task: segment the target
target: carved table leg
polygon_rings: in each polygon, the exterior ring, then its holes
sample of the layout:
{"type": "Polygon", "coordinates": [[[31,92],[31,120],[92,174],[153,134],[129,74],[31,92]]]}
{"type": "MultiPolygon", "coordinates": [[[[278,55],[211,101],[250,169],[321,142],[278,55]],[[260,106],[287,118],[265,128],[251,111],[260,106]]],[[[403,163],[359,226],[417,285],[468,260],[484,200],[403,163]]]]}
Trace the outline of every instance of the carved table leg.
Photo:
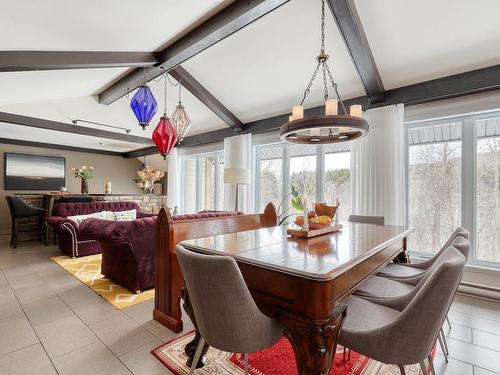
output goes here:
{"type": "Polygon", "coordinates": [[[332,314],[328,319],[320,320],[313,320],[307,319],[285,312],[281,312],[277,318],[286,328],[286,336],[291,343],[294,350],[297,363],[298,375],[327,375],[329,372],[334,359],[340,330],[346,313],[346,305],[340,305],[335,308],[332,314]]]}
{"type": "MultiPolygon", "coordinates": [[[[197,346],[202,336],[199,333],[196,321],[187,290],[184,286],[181,292],[182,298],[184,302],[183,307],[185,311],[190,318],[192,322],[195,329],[195,336],[192,341],[187,344],[184,349],[185,353],[188,357],[186,364],[190,368],[194,357],[197,346]]],[[[206,358],[205,355],[209,348],[209,344],[205,344],[201,355],[196,368],[200,368],[204,366],[206,362],[206,358]]]]}

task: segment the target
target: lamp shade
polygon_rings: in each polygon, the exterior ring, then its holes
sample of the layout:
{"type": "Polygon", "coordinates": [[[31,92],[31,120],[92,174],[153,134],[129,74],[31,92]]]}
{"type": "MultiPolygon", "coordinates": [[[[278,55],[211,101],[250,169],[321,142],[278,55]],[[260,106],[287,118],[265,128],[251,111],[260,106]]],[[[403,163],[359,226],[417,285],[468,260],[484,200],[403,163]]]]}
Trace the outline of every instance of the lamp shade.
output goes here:
{"type": "Polygon", "coordinates": [[[152,118],[155,114],[157,110],[157,102],[152,93],[148,85],[144,84],[139,87],[137,91],[131,99],[130,106],[138,121],[140,126],[144,129],[148,125],[152,118]]]}
{"type": "Polygon", "coordinates": [[[224,183],[231,184],[242,184],[247,185],[251,184],[251,172],[249,168],[226,168],[224,171],[224,183]]]}
{"type": "Polygon", "coordinates": [[[164,115],[160,120],[154,131],[153,130],[152,138],[159,151],[164,158],[164,160],[171,150],[175,145],[177,141],[177,137],[174,129],[169,118],[164,115]]]}

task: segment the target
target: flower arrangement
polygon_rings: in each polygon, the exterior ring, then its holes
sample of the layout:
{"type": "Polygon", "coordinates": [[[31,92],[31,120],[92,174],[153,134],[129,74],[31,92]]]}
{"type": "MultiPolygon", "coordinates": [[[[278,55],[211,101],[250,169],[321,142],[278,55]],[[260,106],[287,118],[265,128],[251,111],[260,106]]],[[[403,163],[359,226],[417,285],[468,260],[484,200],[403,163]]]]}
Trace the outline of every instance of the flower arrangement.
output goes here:
{"type": "Polygon", "coordinates": [[[74,178],[81,178],[81,193],[84,194],[89,194],[88,179],[94,178],[94,169],[92,165],[88,167],[84,165],[79,168],[72,168],[72,173],[73,171],[74,178]]]}
{"type": "Polygon", "coordinates": [[[165,176],[165,172],[160,170],[156,170],[147,165],[145,165],[143,169],[137,172],[138,177],[139,177],[136,181],[138,186],[145,190],[149,190],[151,194],[154,188],[154,183],[159,181],[165,176]]]}
{"type": "Polygon", "coordinates": [[[86,180],[94,177],[94,169],[92,165],[88,167],[84,165],[79,168],[72,168],[72,171],[75,178],[81,178],[86,180]]]}

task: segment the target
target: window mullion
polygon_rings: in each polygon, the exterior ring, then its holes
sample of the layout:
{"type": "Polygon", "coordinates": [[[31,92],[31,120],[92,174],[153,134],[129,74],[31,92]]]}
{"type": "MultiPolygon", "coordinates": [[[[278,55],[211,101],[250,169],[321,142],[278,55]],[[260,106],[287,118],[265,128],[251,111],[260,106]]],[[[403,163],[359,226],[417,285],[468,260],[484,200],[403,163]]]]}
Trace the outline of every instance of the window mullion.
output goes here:
{"type": "Polygon", "coordinates": [[[316,157],[316,202],[325,202],[324,197],[324,193],[325,171],[325,158],[324,149],[323,145],[317,145],[316,157]]]}
{"type": "Polygon", "coordinates": [[[476,248],[475,244],[476,226],[476,150],[475,119],[472,117],[467,117],[463,119],[462,128],[462,225],[470,232],[471,238],[472,259],[476,259],[476,248]]]}

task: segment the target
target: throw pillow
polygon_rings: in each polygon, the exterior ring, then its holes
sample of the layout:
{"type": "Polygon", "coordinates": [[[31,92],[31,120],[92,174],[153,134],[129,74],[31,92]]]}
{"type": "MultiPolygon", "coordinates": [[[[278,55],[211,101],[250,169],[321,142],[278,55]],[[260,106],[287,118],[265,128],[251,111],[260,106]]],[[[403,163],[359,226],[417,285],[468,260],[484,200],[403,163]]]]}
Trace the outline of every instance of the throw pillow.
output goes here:
{"type": "Polygon", "coordinates": [[[95,213],[82,215],[68,216],[67,218],[72,220],[73,221],[78,225],[82,223],[85,220],[91,218],[103,218],[102,212],[99,212],[95,213]]]}
{"type": "Polygon", "coordinates": [[[116,221],[131,221],[136,220],[137,215],[137,211],[136,209],[132,209],[132,210],[125,211],[113,212],[114,216],[116,221]]]}

